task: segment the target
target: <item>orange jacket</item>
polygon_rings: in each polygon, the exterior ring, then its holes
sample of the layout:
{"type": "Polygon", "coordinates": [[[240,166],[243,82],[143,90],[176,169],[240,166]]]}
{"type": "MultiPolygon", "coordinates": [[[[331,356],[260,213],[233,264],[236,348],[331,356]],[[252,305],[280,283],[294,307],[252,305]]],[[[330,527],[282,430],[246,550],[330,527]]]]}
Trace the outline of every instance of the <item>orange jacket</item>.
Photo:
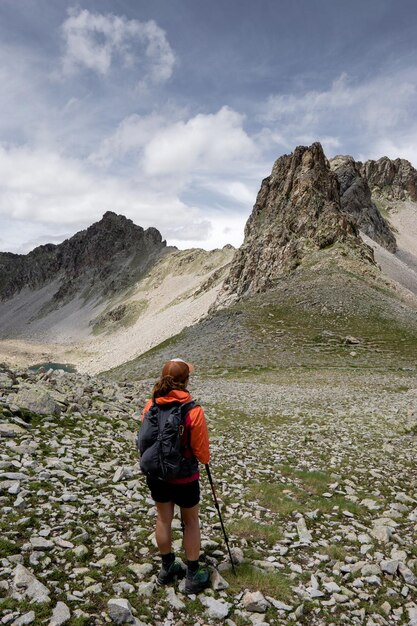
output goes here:
{"type": "MultiPolygon", "coordinates": [[[[208,431],[204,413],[202,407],[196,406],[191,409],[188,413],[185,422],[185,428],[190,428],[190,446],[193,453],[200,463],[205,464],[209,463],[210,457],[208,431]]],[[[177,401],[183,403],[191,401],[192,397],[188,391],[176,390],[172,390],[168,396],[160,397],[156,399],[156,404],[166,404],[177,401]]],[[[149,410],[152,405],[152,400],[148,400],[144,408],[142,415],[142,422],[145,414],[149,410]]]]}

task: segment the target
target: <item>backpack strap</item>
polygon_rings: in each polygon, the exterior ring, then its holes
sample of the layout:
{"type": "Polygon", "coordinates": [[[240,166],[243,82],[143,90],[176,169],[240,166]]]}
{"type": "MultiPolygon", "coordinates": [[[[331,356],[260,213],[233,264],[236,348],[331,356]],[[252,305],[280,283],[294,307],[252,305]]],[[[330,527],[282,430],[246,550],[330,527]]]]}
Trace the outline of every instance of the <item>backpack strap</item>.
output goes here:
{"type": "MultiPolygon", "coordinates": [[[[187,415],[191,409],[198,405],[192,400],[181,405],[181,417],[180,436],[182,437],[184,433],[185,428],[184,423],[187,415]]],[[[184,443],[183,448],[183,452],[190,448],[191,438],[191,433],[189,429],[187,431],[187,440],[182,443],[184,443]]]]}
{"type": "Polygon", "coordinates": [[[198,405],[194,402],[196,401],[191,400],[191,401],[181,404],[181,415],[183,420],[185,420],[186,416],[190,410],[196,406],[198,405]]]}

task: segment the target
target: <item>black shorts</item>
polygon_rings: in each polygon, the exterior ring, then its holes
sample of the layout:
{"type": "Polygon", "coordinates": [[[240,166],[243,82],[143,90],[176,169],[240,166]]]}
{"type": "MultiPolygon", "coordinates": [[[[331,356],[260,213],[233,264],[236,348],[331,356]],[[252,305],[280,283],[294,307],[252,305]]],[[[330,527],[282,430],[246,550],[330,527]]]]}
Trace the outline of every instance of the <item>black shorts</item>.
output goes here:
{"type": "Polygon", "coordinates": [[[147,477],[147,484],[151,492],[152,497],[156,503],[162,503],[173,502],[180,507],[185,508],[190,508],[198,504],[200,500],[200,485],[198,479],[188,483],[180,484],[175,484],[160,480],[147,477]]]}

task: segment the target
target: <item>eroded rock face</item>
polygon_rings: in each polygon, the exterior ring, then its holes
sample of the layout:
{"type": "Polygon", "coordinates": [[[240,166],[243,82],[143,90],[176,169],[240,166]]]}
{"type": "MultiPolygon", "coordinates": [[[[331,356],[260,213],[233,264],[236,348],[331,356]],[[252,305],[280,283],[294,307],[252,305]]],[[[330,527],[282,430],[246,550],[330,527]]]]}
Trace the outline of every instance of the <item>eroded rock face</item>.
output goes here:
{"type": "Polygon", "coordinates": [[[387,157],[383,157],[378,160],[369,160],[364,163],[358,163],[362,176],[367,180],[373,196],[377,197],[381,197],[388,200],[408,200],[417,201],[417,170],[412,166],[410,162],[404,159],[399,159],[392,160],[387,157]]]}
{"type": "Polygon", "coordinates": [[[340,198],[342,210],[353,219],[361,230],[375,241],[392,252],[396,252],[396,242],[395,237],[387,223],[372,200],[371,193],[367,180],[362,176],[360,165],[356,163],[351,156],[337,156],[330,160],[330,167],[337,177],[340,185],[340,198]]]}
{"type": "MultiPolygon", "coordinates": [[[[271,175],[263,180],[253,211],[246,225],[244,243],[236,253],[217,304],[221,306],[246,294],[264,291],[272,287],[277,279],[295,268],[309,251],[325,248],[337,242],[348,242],[352,246],[365,251],[365,247],[360,240],[355,223],[342,211],[337,176],[332,172],[319,142],[309,147],[298,147],[292,154],[283,156],[275,162],[271,175]]],[[[368,248],[365,253],[369,256],[368,248]]]]}
{"type": "Polygon", "coordinates": [[[54,303],[58,305],[70,299],[82,289],[84,298],[95,292],[98,284],[102,292],[111,294],[127,287],[139,277],[166,248],[166,243],[155,228],[144,229],[123,216],[107,211],[101,220],[58,245],[48,244],[37,247],[25,256],[6,252],[0,254],[0,300],[8,299],[25,287],[35,290],[56,279],[61,281],[60,287],[53,297],[54,303]]]}

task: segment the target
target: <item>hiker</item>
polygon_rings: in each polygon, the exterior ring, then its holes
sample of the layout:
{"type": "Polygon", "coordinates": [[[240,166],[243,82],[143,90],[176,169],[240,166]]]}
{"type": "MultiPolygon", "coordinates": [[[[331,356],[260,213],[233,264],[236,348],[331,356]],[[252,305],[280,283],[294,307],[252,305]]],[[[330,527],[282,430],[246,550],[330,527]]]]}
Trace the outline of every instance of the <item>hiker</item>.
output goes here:
{"type": "MultiPolygon", "coordinates": [[[[158,576],[158,582],[163,585],[186,576],[185,593],[198,593],[209,585],[209,574],[206,568],[199,564],[200,546],[199,503],[200,499],[199,462],[206,465],[209,461],[209,444],[207,427],[203,409],[194,403],[187,389],[192,366],[181,359],[176,358],[165,363],[160,378],[154,385],[152,399],[146,403],[142,416],[142,424],[139,434],[149,432],[152,412],[155,417],[158,430],[164,417],[173,405],[178,413],[178,406],[183,406],[184,420],[175,433],[180,452],[180,471],[168,480],[163,480],[149,476],[143,454],[141,460],[141,468],[147,474],[147,484],[156,505],[157,513],[155,536],[162,560],[162,566],[158,576]],[[183,542],[187,563],[186,570],[176,558],[172,548],[172,523],[175,504],[180,507],[183,530],[183,542]],[[185,406],[191,402],[191,407],[185,406]]],[[[155,450],[160,450],[157,446],[154,427],[153,441],[155,450]]],[[[153,459],[152,462],[159,463],[160,459],[153,459]]]]}

